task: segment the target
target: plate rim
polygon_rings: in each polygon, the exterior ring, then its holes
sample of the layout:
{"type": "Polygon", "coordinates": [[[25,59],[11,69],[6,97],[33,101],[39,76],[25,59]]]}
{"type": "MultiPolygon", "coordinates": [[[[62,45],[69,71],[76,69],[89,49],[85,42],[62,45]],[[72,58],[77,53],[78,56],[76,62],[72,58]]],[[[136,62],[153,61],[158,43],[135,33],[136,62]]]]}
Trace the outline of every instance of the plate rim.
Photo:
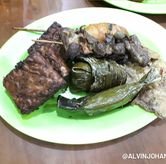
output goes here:
{"type": "Polygon", "coordinates": [[[128,1],[124,1],[110,0],[109,0],[103,0],[109,4],[113,5],[122,9],[124,9],[130,11],[136,12],[144,14],[162,14],[160,15],[164,14],[162,15],[166,14],[166,4],[147,4],[139,3],[126,0],[128,1]],[[160,7],[160,9],[157,8],[160,7]],[[125,4],[127,3],[128,5],[125,4]]]}

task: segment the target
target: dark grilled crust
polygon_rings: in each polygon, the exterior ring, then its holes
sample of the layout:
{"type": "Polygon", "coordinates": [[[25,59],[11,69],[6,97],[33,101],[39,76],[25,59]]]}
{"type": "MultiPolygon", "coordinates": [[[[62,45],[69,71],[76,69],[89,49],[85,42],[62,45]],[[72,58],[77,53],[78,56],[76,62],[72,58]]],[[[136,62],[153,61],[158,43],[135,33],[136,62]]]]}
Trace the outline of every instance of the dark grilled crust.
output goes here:
{"type": "Polygon", "coordinates": [[[25,61],[20,64],[5,77],[4,81],[4,85],[13,98],[13,99],[18,107],[21,111],[21,113],[29,113],[37,108],[53,95],[58,89],[64,86],[66,82],[64,80],[41,55],[37,54],[30,56],[25,61]]]}
{"type": "MultiPolygon", "coordinates": [[[[15,103],[22,113],[30,113],[36,109],[56,93],[57,89],[58,90],[66,84],[64,77],[68,76],[69,70],[61,56],[63,49],[62,45],[50,44],[36,43],[30,47],[28,51],[29,55],[23,62],[19,62],[11,72],[4,78],[3,83],[4,87],[5,87],[12,97],[15,103]]],[[[59,40],[60,38],[60,32],[61,26],[55,22],[41,37],[41,39],[45,39],[52,40],[52,39],[59,40]]]]}
{"type": "MultiPolygon", "coordinates": [[[[56,71],[60,73],[62,77],[64,77],[68,76],[69,72],[69,70],[65,62],[66,58],[65,57],[65,50],[63,45],[59,44],[41,43],[40,42],[33,44],[28,50],[28,51],[30,55],[36,53],[38,53],[44,57],[53,67],[56,71]]],[[[54,22],[48,29],[39,39],[43,40],[56,41],[61,41],[61,33],[62,27],[56,22],[54,22]]]]}

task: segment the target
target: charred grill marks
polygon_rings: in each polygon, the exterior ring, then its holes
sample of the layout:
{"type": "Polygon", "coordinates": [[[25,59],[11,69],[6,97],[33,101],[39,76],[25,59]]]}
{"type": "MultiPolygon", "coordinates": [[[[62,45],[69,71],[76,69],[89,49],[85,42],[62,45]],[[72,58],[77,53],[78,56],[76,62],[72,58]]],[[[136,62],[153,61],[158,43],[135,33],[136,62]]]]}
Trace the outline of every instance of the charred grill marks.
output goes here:
{"type": "MultiPolygon", "coordinates": [[[[68,76],[69,70],[64,60],[61,56],[64,51],[62,45],[55,44],[35,43],[28,50],[29,56],[25,60],[18,63],[15,67],[4,79],[3,83],[8,92],[10,93],[15,103],[18,107],[22,113],[29,113],[36,109],[47,100],[54,95],[55,92],[66,84],[65,78],[68,76]]],[[[61,26],[56,22],[48,28],[48,30],[39,38],[42,39],[55,40],[60,41],[60,36],[61,26]]]]}

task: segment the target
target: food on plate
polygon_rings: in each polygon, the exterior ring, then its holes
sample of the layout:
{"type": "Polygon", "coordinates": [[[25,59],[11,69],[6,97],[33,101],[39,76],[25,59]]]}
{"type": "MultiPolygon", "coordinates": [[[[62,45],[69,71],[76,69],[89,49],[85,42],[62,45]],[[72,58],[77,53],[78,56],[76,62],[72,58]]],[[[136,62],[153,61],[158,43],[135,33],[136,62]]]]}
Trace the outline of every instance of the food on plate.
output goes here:
{"type": "Polygon", "coordinates": [[[63,27],[59,24],[55,22],[49,27],[47,31],[42,34],[38,41],[28,49],[29,56],[24,60],[18,63],[12,71],[4,78],[3,82],[4,86],[22,113],[29,113],[36,109],[56,93],[59,89],[69,87],[75,91],[81,90],[88,91],[88,95],[78,99],[69,99],[59,95],[58,104],[59,109],[65,108],[69,111],[82,111],[90,115],[107,111],[120,107],[129,103],[136,104],[142,107],[146,110],[156,113],[160,118],[166,118],[166,113],[164,109],[164,103],[166,87],[166,82],[165,78],[166,72],[166,64],[161,60],[160,56],[142,45],[142,44],[136,35],[130,35],[124,27],[115,24],[107,23],[101,23],[85,25],[77,29],[72,29],[67,27],[63,27]],[[97,93],[90,93],[92,92],[99,92],[97,93]]]}
{"type": "Polygon", "coordinates": [[[118,64],[114,61],[106,59],[99,59],[92,57],[86,57],[82,56],[82,57],[76,59],[71,69],[71,82],[73,87],[78,91],[78,90],[85,91],[97,92],[113,87],[124,84],[126,82],[127,78],[127,74],[125,70],[122,66],[118,64]]]}
{"type": "Polygon", "coordinates": [[[79,29],[75,30],[70,28],[64,28],[62,31],[62,41],[67,53],[68,58],[72,60],[76,57],[82,55],[82,54],[87,55],[94,56],[97,58],[109,58],[116,61],[116,62],[121,64],[125,63],[129,61],[135,62],[142,66],[146,66],[149,62],[150,61],[148,49],[143,46],[136,35],[131,35],[130,37],[126,29],[118,25],[105,23],[100,23],[98,24],[93,24],[85,26],[83,26],[79,29]]]}
{"type": "Polygon", "coordinates": [[[164,61],[160,59],[158,60],[157,60],[152,64],[156,69],[160,70],[161,74],[161,80],[157,82],[152,85],[145,87],[145,89],[141,91],[139,95],[136,97],[132,103],[140,106],[144,109],[151,112],[155,113],[158,117],[162,118],[166,118],[165,102],[166,94],[166,65],[164,61]]]}
{"type": "Polygon", "coordinates": [[[132,63],[128,63],[127,65],[124,65],[124,69],[126,70],[127,74],[127,82],[125,83],[131,83],[135,82],[141,77],[148,72],[151,68],[151,67],[155,67],[159,71],[161,76],[161,80],[154,83],[145,87],[144,88],[132,102],[132,104],[134,104],[138,105],[148,112],[152,112],[156,114],[158,117],[162,118],[166,118],[166,115],[165,104],[164,104],[166,96],[166,72],[166,63],[156,54],[155,56],[155,53],[152,53],[153,57],[153,59],[149,64],[148,66],[144,67],[139,66],[132,63]]]}
{"type": "MultiPolygon", "coordinates": [[[[37,54],[38,53],[44,57],[53,67],[62,77],[67,77],[69,73],[69,69],[65,61],[65,51],[63,45],[59,44],[42,43],[38,42],[34,44],[28,49],[28,51],[29,55],[33,54],[37,54]]],[[[47,31],[43,33],[41,37],[39,39],[43,40],[47,40],[49,41],[54,40],[52,41],[57,41],[61,40],[61,32],[62,28],[61,25],[55,22],[49,27],[47,31]]]]}
{"type": "Polygon", "coordinates": [[[139,64],[139,65],[144,66],[148,65],[149,61],[150,63],[150,58],[148,49],[144,47],[143,47],[141,43],[136,35],[134,35],[130,36],[127,40],[126,38],[124,42],[125,43],[125,47],[127,50],[129,54],[129,56],[131,60],[132,61],[139,64]]]}
{"type": "MultiPolygon", "coordinates": [[[[105,57],[113,53],[113,46],[117,43],[115,43],[118,39],[122,39],[126,36],[128,36],[128,33],[126,29],[118,25],[107,23],[98,23],[96,24],[92,24],[85,26],[83,26],[76,30],[69,28],[64,28],[62,31],[62,41],[65,48],[67,52],[69,58],[73,59],[74,57],[79,56],[82,54],[87,55],[87,54],[91,55],[94,54],[95,56],[100,58],[105,57]]],[[[124,50],[124,47],[120,48],[121,49],[117,50],[117,54],[123,48],[124,50]]]]}
{"type": "Polygon", "coordinates": [[[127,104],[133,100],[143,88],[144,87],[160,79],[160,72],[153,68],[149,71],[149,72],[142,77],[138,82],[127,84],[120,85],[116,87],[108,89],[104,91],[102,91],[93,95],[87,96],[77,99],[69,99],[62,96],[59,97],[58,102],[58,107],[63,108],[67,110],[82,110],[89,115],[92,115],[108,111],[112,110],[116,108],[121,107],[127,104]]]}
{"type": "MultiPolygon", "coordinates": [[[[11,72],[4,78],[3,83],[5,87],[12,97],[15,103],[22,113],[29,113],[38,108],[42,104],[47,101],[50,97],[54,95],[57,90],[62,87],[66,84],[65,78],[69,75],[69,69],[62,57],[63,52],[63,46],[55,44],[50,44],[36,43],[28,49],[29,56],[23,61],[19,62],[11,72]]],[[[61,25],[54,23],[41,37],[42,39],[55,40],[59,40],[60,38],[59,33],[61,29],[61,25]]]]}
{"type": "Polygon", "coordinates": [[[24,61],[17,64],[15,69],[10,72],[4,79],[4,85],[12,97],[18,108],[20,109],[21,113],[29,113],[36,109],[53,95],[58,89],[66,84],[65,80],[63,78],[57,71],[53,69],[52,65],[42,56],[38,54],[37,54],[29,56],[25,61],[24,61]]]}
{"type": "Polygon", "coordinates": [[[87,35],[93,36],[96,39],[101,42],[105,41],[106,37],[106,35],[110,34],[114,36],[115,34],[115,36],[119,36],[121,38],[125,37],[123,36],[127,36],[129,35],[127,30],[123,27],[119,25],[115,24],[107,23],[99,23],[95,24],[91,24],[86,26],[82,26],[81,28],[86,34],[87,35]]]}

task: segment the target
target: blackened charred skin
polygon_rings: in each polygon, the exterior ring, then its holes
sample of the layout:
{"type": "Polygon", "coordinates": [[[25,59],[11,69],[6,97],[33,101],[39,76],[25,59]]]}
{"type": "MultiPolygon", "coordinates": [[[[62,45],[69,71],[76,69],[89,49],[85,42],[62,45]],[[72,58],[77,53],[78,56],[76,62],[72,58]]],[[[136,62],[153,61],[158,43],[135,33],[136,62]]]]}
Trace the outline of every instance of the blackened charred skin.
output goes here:
{"type": "Polygon", "coordinates": [[[129,58],[127,54],[120,54],[118,55],[113,53],[113,54],[110,55],[109,58],[110,59],[117,62],[119,64],[123,65],[128,63],[129,62],[129,58]]]}
{"type": "MultiPolygon", "coordinates": [[[[19,62],[13,70],[4,78],[3,83],[4,86],[9,93],[22,114],[26,114],[31,112],[37,109],[41,105],[54,95],[59,89],[66,86],[65,77],[66,79],[69,73],[69,69],[66,64],[62,56],[61,57],[61,52],[64,49],[62,45],[56,44],[35,43],[35,44],[31,46],[28,50],[29,55],[23,62],[19,62]]],[[[49,28],[39,39],[58,40],[59,42],[60,36],[61,26],[55,22],[49,28]]]]}
{"type": "Polygon", "coordinates": [[[85,55],[89,55],[89,57],[92,53],[94,57],[99,58],[115,58],[110,56],[112,55],[117,55],[117,59],[118,63],[127,63],[127,61],[137,63],[141,66],[146,66],[150,62],[149,51],[144,47],[142,45],[139,39],[135,35],[129,36],[129,35],[126,29],[120,26],[113,24],[106,24],[102,23],[100,24],[94,24],[88,26],[84,26],[79,29],[75,30],[68,28],[64,28],[63,32],[62,33],[62,40],[67,51],[66,55],[70,59],[71,57],[72,61],[74,58],[83,54],[85,55]],[[103,27],[103,33],[100,31],[103,27]]]}
{"type": "MultiPolygon", "coordinates": [[[[56,71],[60,73],[62,77],[65,77],[69,75],[69,69],[65,61],[69,58],[66,55],[66,53],[63,45],[58,44],[42,43],[36,42],[38,43],[33,44],[28,50],[29,55],[34,54],[39,54],[43,56],[53,67],[56,71]]],[[[56,41],[61,41],[61,33],[62,29],[61,25],[56,22],[54,22],[48,29],[47,31],[43,33],[39,39],[49,40],[56,41]]]]}
{"type": "Polygon", "coordinates": [[[67,56],[70,56],[70,60],[72,60],[76,58],[76,57],[81,55],[81,46],[78,44],[73,42],[73,43],[70,44],[66,52],[67,56]]]}
{"type": "Polygon", "coordinates": [[[15,67],[15,69],[21,69],[23,67],[24,63],[24,62],[21,61],[17,63],[15,67]]]}
{"type": "Polygon", "coordinates": [[[95,44],[94,45],[93,49],[94,53],[98,56],[96,57],[104,57],[106,54],[106,44],[99,42],[95,44]]]}
{"type": "Polygon", "coordinates": [[[61,32],[60,34],[62,27],[59,23],[55,22],[47,29],[47,31],[43,33],[43,35],[39,38],[41,39],[54,40],[58,41],[59,40],[60,42],[61,38],[61,32]]]}
{"type": "Polygon", "coordinates": [[[130,56],[131,61],[138,63],[139,65],[145,67],[143,66],[147,66],[150,61],[149,53],[147,49],[141,45],[141,43],[136,35],[134,35],[130,36],[127,40],[126,38],[124,41],[126,47],[126,51],[127,50],[130,56]]]}
{"type": "Polygon", "coordinates": [[[115,44],[115,37],[113,35],[109,34],[107,36],[106,34],[105,42],[106,44],[113,45],[115,44]]]}
{"type": "Polygon", "coordinates": [[[58,107],[66,109],[73,111],[80,110],[80,108],[82,108],[86,101],[87,97],[85,97],[77,99],[76,98],[70,99],[67,98],[62,96],[59,96],[58,99],[58,107]]]}
{"type": "Polygon", "coordinates": [[[127,53],[126,52],[125,44],[123,43],[118,43],[114,45],[113,48],[113,53],[119,55],[127,53]]]}
{"type": "Polygon", "coordinates": [[[25,60],[24,59],[24,64],[22,68],[12,70],[4,79],[3,84],[12,97],[15,102],[15,103],[23,114],[25,113],[29,113],[35,110],[47,100],[55,94],[55,92],[59,90],[59,88],[64,87],[66,83],[64,79],[62,78],[58,72],[54,70],[50,63],[45,60],[40,54],[34,54],[30,56],[25,60]]]}

